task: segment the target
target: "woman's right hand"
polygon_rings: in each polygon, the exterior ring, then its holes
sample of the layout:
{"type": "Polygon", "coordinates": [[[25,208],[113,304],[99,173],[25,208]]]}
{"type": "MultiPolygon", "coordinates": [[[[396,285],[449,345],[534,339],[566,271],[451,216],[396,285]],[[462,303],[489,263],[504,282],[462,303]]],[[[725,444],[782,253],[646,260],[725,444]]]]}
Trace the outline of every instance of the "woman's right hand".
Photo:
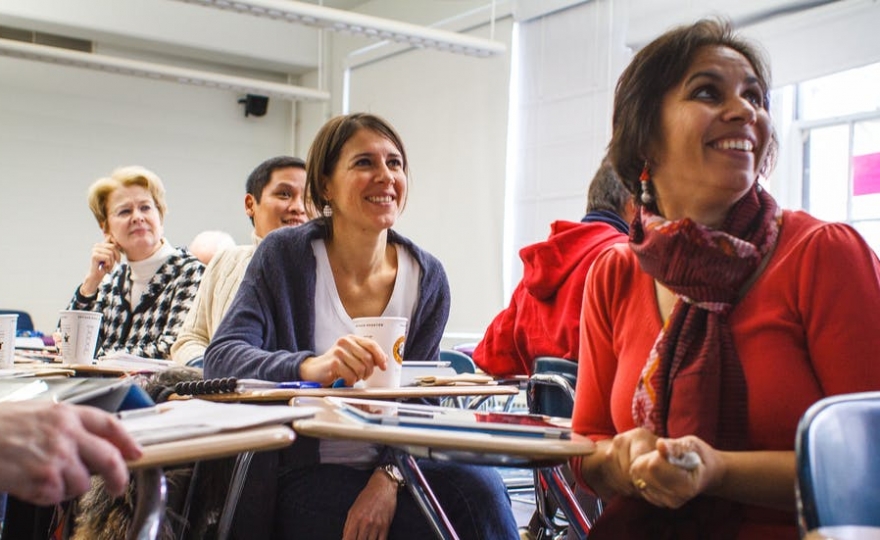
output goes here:
{"type": "Polygon", "coordinates": [[[300,366],[300,376],[301,380],[315,381],[327,386],[332,384],[339,379],[343,379],[347,386],[351,386],[359,380],[365,379],[370,376],[375,368],[386,369],[388,360],[378,343],[371,339],[349,334],[338,339],[334,345],[322,355],[306,359],[300,366]]]}
{"type": "Polygon", "coordinates": [[[584,459],[582,472],[585,480],[601,499],[608,500],[619,495],[638,496],[638,490],[632,483],[631,468],[632,464],[639,456],[656,450],[657,436],[645,428],[635,428],[626,432],[615,435],[613,439],[605,441],[601,441],[596,452],[584,459]]]}
{"type": "Polygon", "coordinates": [[[86,275],[80,288],[80,294],[87,297],[93,296],[97,291],[100,284],[105,275],[109,274],[117,263],[121,261],[121,254],[115,243],[108,239],[103,242],[97,243],[93,245],[88,273],[86,275]]]}

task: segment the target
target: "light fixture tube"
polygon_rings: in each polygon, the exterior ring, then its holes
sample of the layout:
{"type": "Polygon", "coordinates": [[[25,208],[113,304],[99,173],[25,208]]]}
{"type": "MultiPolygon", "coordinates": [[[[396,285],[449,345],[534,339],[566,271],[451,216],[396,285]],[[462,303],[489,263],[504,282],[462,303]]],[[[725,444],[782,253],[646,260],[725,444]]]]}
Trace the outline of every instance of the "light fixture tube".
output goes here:
{"type": "Polygon", "coordinates": [[[54,47],[5,39],[0,39],[0,55],[101,71],[150,79],[167,81],[241,93],[249,93],[293,101],[329,101],[329,93],[325,91],[273,82],[196,70],[90,53],[75,51],[54,47]]]}
{"type": "Polygon", "coordinates": [[[504,53],[507,46],[499,42],[458,33],[342,10],[291,0],[176,0],[184,2],[208,6],[226,10],[348,33],[406,44],[416,47],[429,48],[481,57],[504,53]]]}

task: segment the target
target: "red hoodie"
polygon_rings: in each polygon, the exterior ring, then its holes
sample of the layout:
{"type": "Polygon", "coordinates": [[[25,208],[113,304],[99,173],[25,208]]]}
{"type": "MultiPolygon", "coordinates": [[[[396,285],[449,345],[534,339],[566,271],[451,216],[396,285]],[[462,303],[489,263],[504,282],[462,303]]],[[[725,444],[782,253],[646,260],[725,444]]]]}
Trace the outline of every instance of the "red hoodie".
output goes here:
{"type": "Polygon", "coordinates": [[[487,373],[499,376],[520,374],[531,375],[533,359],[539,356],[551,356],[576,360],[579,346],[579,321],[586,275],[593,262],[602,251],[613,244],[627,241],[629,237],[610,225],[602,222],[579,223],[566,221],[552,222],[550,237],[546,240],[520,249],[520,257],[525,265],[523,278],[514,291],[509,307],[497,315],[488,328],[483,339],[474,350],[473,358],[476,364],[487,373]]]}

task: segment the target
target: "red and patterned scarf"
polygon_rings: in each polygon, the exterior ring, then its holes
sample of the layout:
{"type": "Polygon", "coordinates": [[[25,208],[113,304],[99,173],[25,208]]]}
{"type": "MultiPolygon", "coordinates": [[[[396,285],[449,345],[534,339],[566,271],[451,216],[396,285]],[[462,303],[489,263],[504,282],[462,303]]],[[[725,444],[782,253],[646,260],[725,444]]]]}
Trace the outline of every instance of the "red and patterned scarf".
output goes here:
{"type": "MultiPolygon", "coordinates": [[[[783,214],[772,197],[757,185],[732,207],[721,230],[708,229],[688,219],[670,221],[643,208],[631,231],[630,244],[643,270],[677,295],[677,301],[648,358],[639,380],[633,402],[634,422],[661,437],[697,436],[719,449],[732,450],[745,448],[747,441],[747,391],[743,370],[733,343],[728,317],[733,307],[760,271],[764,260],[775,246],[783,214]]],[[[699,497],[675,510],[655,507],[641,498],[619,497],[610,502],[590,533],[590,539],[718,540],[735,538],[743,514],[740,504],[712,497],[699,497]]]]}
{"type": "Polygon", "coordinates": [[[678,221],[670,221],[643,208],[631,234],[630,246],[638,258],[642,269],[677,296],[677,301],[649,356],[635,392],[633,407],[635,423],[662,437],[697,436],[719,449],[732,450],[744,448],[747,435],[747,391],[743,372],[733,341],[727,316],[776,243],[781,222],[781,211],[772,197],[756,184],[732,209],[720,230],[709,229],[686,218],[678,221]]]}

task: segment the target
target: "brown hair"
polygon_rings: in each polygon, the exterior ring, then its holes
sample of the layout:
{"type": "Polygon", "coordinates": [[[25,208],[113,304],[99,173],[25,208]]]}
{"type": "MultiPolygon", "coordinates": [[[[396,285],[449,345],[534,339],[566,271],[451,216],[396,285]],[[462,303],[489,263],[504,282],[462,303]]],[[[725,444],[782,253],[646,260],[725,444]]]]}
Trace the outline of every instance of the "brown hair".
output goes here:
{"type": "MultiPolygon", "coordinates": [[[[708,46],[720,46],[729,48],[741,54],[751,65],[764,92],[764,104],[769,104],[770,75],[768,65],[761,51],[747,41],[735,35],[729,21],[704,19],[690,25],[677,27],[663,34],[639,51],[622,74],[616,86],[612,122],[613,128],[609,151],[610,159],[621,180],[631,193],[639,195],[639,176],[646,160],[650,161],[651,143],[659,138],[661,107],[665,94],[684,77],[698,50],[708,46]]],[[[775,155],[772,136],[768,155],[775,155]]],[[[636,203],[641,204],[639,198],[635,197],[636,203]]]]}
{"type": "MultiPolygon", "coordinates": [[[[328,121],[318,132],[309,150],[306,162],[306,197],[319,214],[328,202],[325,196],[326,186],[338,162],[344,144],[361,129],[368,129],[374,131],[392,142],[401,154],[404,174],[409,178],[409,171],[407,155],[401,138],[390,124],[381,117],[367,113],[356,113],[337,116],[328,121]]],[[[321,216],[320,218],[328,226],[330,218],[321,216]]],[[[406,203],[405,199],[401,204],[401,211],[406,203]]]]}
{"type": "Polygon", "coordinates": [[[106,202],[112,192],[121,187],[139,186],[149,191],[160,215],[163,219],[167,210],[165,199],[165,188],[159,177],[154,173],[140,166],[128,166],[115,169],[109,177],[101,178],[95,181],[90,187],[88,193],[88,205],[100,227],[104,230],[107,219],[107,213],[106,202]]]}

